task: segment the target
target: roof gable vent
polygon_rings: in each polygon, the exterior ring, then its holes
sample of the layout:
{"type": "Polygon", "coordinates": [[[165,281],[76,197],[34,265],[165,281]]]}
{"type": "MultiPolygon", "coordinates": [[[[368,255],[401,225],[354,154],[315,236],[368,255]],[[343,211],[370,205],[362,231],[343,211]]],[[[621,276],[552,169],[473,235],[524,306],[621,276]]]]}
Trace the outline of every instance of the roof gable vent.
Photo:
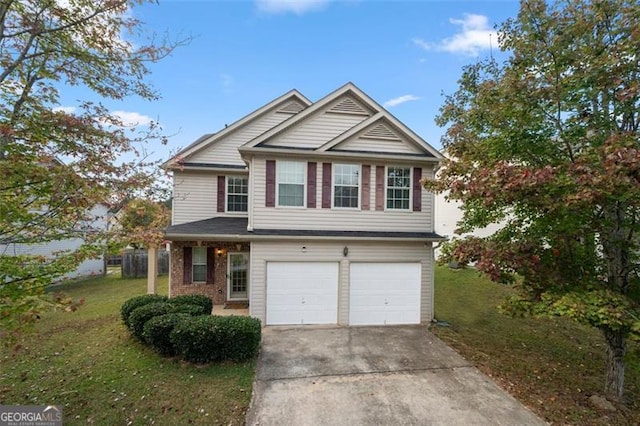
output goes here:
{"type": "Polygon", "coordinates": [[[328,112],[338,113],[361,114],[365,115],[369,115],[369,111],[368,111],[353,99],[349,97],[345,97],[331,108],[328,112]]]}
{"type": "Polygon", "coordinates": [[[306,107],[300,103],[296,101],[292,101],[287,104],[283,107],[277,110],[277,112],[286,113],[290,113],[295,114],[301,111],[306,107]]]}
{"type": "Polygon", "coordinates": [[[369,130],[365,133],[361,136],[365,138],[378,139],[401,140],[399,136],[383,123],[381,123],[376,125],[369,130]]]}

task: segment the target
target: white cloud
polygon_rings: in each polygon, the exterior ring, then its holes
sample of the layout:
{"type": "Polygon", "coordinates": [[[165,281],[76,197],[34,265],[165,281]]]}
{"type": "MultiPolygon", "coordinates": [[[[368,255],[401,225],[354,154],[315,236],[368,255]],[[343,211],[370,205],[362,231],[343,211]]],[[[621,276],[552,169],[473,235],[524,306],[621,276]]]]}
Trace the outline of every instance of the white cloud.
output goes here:
{"type": "Polygon", "coordinates": [[[470,56],[478,56],[482,50],[489,49],[493,42],[497,47],[497,37],[495,32],[489,26],[488,19],[485,15],[471,14],[464,14],[463,19],[449,19],[450,23],[461,27],[461,31],[448,38],[446,38],[438,42],[429,42],[419,38],[413,38],[414,44],[426,50],[431,50],[442,51],[452,53],[459,53],[470,56]]]}
{"type": "Polygon", "coordinates": [[[388,107],[392,107],[411,101],[415,101],[420,99],[420,97],[414,95],[408,94],[409,95],[405,95],[394,98],[384,102],[383,106],[386,108],[388,107]]]}
{"type": "Polygon", "coordinates": [[[328,4],[330,0],[256,0],[256,5],[260,11],[273,14],[278,14],[293,13],[297,15],[301,15],[305,13],[320,10],[328,4]]]}
{"type": "Polygon", "coordinates": [[[140,125],[147,125],[153,121],[151,117],[141,114],[137,112],[130,112],[118,110],[111,113],[115,116],[120,120],[121,120],[123,125],[127,127],[132,127],[140,125]]]}
{"type": "Polygon", "coordinates": [[[59,107],[54,107],[53,110],[55,112],[63,112],[67,114],[72,114],[76,111],[76,107],[72,106],[57,106],[59,107]]]}

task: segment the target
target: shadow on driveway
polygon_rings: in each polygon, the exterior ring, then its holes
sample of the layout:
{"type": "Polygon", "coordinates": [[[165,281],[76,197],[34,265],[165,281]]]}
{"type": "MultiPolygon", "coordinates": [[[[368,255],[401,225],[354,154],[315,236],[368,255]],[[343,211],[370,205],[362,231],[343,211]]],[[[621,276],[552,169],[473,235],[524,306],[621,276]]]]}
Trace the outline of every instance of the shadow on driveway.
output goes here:
{"type": "Polygon", "coordinates": [[[433,335],[423,326],[349,327],[305,327],[267,327],[264,331],[251,405],[246,420],[247,425],[504,425],[541,425],[546,424],[433,335]]]}

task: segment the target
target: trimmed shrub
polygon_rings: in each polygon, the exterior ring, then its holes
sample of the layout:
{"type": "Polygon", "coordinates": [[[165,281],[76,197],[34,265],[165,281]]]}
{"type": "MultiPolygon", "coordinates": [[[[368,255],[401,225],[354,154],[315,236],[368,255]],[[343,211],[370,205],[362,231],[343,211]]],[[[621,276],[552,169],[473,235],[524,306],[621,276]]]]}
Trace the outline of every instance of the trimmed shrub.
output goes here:
{"type": "Polygon", "coordinates": [[[143,340],[143,336],[144,326],[147,321],[154,317],[170,313],[173,313],[173,306],[166,302],[160,302],[158,303],[152,303],[141,306],[132,311],[129,318],[130,327],[132,334],[141,340],[143,340]]]}
{"type": "Polygon", "coordinates": [[[195,295],[182,295],[174,297],[168,300],[170,303],[177,306],[178,305],[186,304],[191,305],[198,305],[203,307],[205,314],[211,314],[213,308],[213,304],[212,299],[204,295],[197,294],[195,295]]]}
{"type": "Polygon", "coordinates": [[[129,323],[129,317],[132,312],[137,308],[150,303],[166,302],[169,297],[160,295],[153,294],[145,294],[147,295],[142,295],[131,298],[124,302],[120,310],[122,322],[131,330],[131,326],[129,323]]]}
{"type": "Polygon", "coordinates": [[[207,311],[202,305],[188,304],[178,304],[176,305],[172,304],[172,311],[176,313],[183,313],[188,314],[191,316],[210,315],[211,310],[207,311]]]}
{"type": "Polygon", "coordinates": [[[198,363],[204,363],[228,359],[236,361],[241,361],[251,358],[257,354],[261,337],[261,325],[258,319],[247,317],[231,316],[225,317],[204,315],[177,323],[170,334],[170,340],[174,348],[187,361],[198,363]]]}
{"type": "MultiPolygon", "coordinates": [[[[164,356],[172,356],[176,355],[176,351],[170,339],[170,333],[177,324],[182,321],[190,321],[193,317],[187,313],[171,313],[153,317],[146,322],[143,328],[143,335],[144,341],[150,345],[156,352],[164,356]]],[[[197,308],[202,309],[199,306],[197,308]]]]}

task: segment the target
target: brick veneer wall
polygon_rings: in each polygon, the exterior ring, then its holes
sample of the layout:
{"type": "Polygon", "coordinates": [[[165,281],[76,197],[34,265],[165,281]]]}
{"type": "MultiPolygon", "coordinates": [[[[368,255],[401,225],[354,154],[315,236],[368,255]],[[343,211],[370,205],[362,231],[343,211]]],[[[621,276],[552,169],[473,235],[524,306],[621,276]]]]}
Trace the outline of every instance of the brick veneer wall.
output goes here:
{"type": "Polygon", "coordinates": [[[171,297],[188,294],[203,294],[211,297],[215,305],[224,304],[227,300],[227,255],[229,251],[234,252],[238,252],[237,244],[243,244],[239,251],[248,252],[250,246],[248,242],[241,243],[231,242],[213,242],[203,241],[200,246],[209,247],[214,247],[214,284],[183,284],[183,247],[195,247],[199,245],[194,241],[177,241],[171,243],[170,257],[171,265],[171,272],[169,293],[171,297]],[[217,249],[223,249],[224,253],[221,257],[216,254],[217,249]]]}

